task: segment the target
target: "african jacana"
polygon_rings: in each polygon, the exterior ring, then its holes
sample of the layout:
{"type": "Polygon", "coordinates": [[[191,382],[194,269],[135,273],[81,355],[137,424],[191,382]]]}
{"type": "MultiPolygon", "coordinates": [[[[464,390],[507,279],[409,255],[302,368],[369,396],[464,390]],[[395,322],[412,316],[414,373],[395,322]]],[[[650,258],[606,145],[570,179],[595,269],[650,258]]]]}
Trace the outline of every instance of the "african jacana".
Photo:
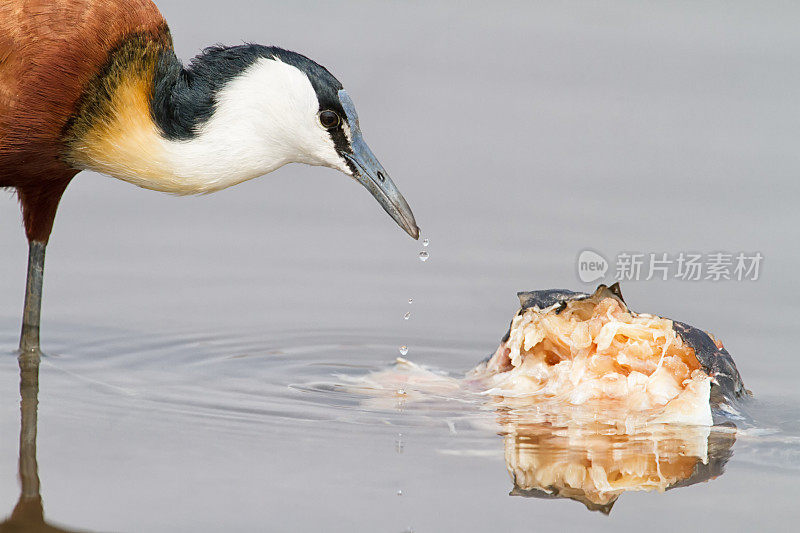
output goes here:
{"type": "Polygon", "coordinates": [[[175,55],[167,23],[151,0],[3,0],[0,4],[0,186],[17,189],[30,250],[20,349],[26,351],[38,350],[44,256],[60,197],[72,178],[83,169],[94,170],[148,189],[183,195],[214,192],[264,174],[292,162],[331,167],[349,175],[364,185],[398,224],[416,240],[420,234],[410,207],[362,138],[354,105],[340,83],[328,70],[303,55],[279,48],[254,44],[207,48],[185,67],[175,55]]]}

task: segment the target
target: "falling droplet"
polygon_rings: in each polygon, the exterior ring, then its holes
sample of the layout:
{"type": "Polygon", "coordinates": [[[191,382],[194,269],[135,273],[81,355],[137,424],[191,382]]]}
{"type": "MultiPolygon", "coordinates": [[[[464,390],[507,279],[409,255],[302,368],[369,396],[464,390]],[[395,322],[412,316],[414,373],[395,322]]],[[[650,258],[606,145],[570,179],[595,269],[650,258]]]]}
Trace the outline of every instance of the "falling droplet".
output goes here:
{"type": "Polygon", "coordinates": [[[419,257],[420,261],[425,262],[429,257],[429,256],[428,252],[423,250],[419,253],[419,257]]]}
{"type": "Polygon", "coordinates": [[[397,453],[399,454],[403,453],[404,449],[404,444],[403,437],[401,433],[399,433],[395,443],[395,448],[397,453]]]}
{"type": "Polygon", "coordinates": [[[401,389],[403,388],[397,390],[397,394],[400,396],[405,396],[406,394],[406,393],[405,389],[401,389]]]}
{"type": "Polygon", "coordinates": [[[405,321],[406,320],[409,320],[411,316],[411,314],[410,312],[406,312],[403,317],[405,321]]]}
{"type": "Polygon", "coordinates": [[[413,298],[409,298],[408,301],[409,304],[412,304],[413,302],[413,298]]]}
{"type": "Polygon", "coordinates": [[[425,248],[426,247],[428,246],[430,242],[428,238],[424,238],[426,239],[423,239],[422,244],[425,248]]]}
{"type": "Polygon", "coordinates": [[[399,351],[402,356],[403,356],[407,355],[408,351],[408,347],[405,345],[403,345],[399,347],[399,351]]]}
{"type": "Polygon", "coordinates": [[[402,490],[397,490],[397,496],[402,496],[403,494],[402,490]]]}

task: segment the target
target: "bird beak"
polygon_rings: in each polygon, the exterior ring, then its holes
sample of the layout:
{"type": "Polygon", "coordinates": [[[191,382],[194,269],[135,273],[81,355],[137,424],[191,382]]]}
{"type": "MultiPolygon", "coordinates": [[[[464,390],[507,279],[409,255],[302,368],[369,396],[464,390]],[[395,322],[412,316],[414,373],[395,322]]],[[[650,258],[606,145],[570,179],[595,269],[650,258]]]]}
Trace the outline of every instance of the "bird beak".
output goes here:
{"type": "Polygon", "coordinates": [[[344,155],[355,166],[354,178],[367,188],[384,209],[395,221],[401,227],[414,239],[419,239],[419,230],[412,212],[406,201],[366,143],[359,136],[357,141],[354,137],[351,145],[354,153],[344,155]]]}
{"type": "Polygon", "coordinates": [[[400,227],[404,229],[413,239],[419,239],[419,230],[410,207],[389,176],[363,139],[354,106],[348,95],[344,90],[339,90],[339,97],[347,117],[351,132],[351,143],[352,153],[344,153],[343,156],[350,162],[353,169],[353,177],[363,185],[375,198],[400,227]]]}

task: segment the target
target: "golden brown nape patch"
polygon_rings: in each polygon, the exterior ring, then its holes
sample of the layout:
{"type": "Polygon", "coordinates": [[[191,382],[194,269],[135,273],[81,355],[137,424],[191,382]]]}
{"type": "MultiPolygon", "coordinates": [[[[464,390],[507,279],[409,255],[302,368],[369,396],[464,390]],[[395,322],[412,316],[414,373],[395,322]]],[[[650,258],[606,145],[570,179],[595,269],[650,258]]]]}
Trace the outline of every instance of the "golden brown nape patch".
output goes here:
{"type": "Polygon", "coordinates": [[[630,312],[620,299],[600,291],[591,297],[567,302],[565,307],[555,306],[549,309],[530,308],[522,310],[512,321],[508,339],[500,345],[493,357],[473,370],[470,377],[482,380],[503,404],[518,407],[546,401],[560,410],[571,407],[591,408],[628,425],[646,421],[687,423],[708,425],[712,423],[709,401],[710,393],[710,378],[702,368],[693,351],[676,333],[671,320],[649,315],[630,312]]]}
{"type": "Polygon", "coordinates": [[[76,168],[89,168],[116,177],[145,178],[159,174],[163,150],[159,142],[159,130],[152,117],[150,107],[154,86],[156,64],[165,45],[140,34],[134,34],[125,39],[109,56],[109,61],[103,70],[88,86],[81,100],[77,113],[69,125],[64,139],[67,147],[64,158],[76,168]]]}

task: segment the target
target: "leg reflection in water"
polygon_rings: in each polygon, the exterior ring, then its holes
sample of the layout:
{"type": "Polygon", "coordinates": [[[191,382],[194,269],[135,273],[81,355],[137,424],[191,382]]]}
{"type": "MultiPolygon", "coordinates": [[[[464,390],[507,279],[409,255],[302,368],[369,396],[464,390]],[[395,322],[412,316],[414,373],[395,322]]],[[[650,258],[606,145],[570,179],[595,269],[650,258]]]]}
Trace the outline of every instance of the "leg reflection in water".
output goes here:
{"type": "Polygon", "coordinates": [[[72,531],[45,523],[38,471],[36,442],[37,438],[37,425],[40,352],[23,352],[19,357],[20,376],[21,420],[19,452],[19,476],[21,487],[20,497],[10,516],[0,524],[0,533],[22,532],[43,533],[68,533],[72,531]]]}

